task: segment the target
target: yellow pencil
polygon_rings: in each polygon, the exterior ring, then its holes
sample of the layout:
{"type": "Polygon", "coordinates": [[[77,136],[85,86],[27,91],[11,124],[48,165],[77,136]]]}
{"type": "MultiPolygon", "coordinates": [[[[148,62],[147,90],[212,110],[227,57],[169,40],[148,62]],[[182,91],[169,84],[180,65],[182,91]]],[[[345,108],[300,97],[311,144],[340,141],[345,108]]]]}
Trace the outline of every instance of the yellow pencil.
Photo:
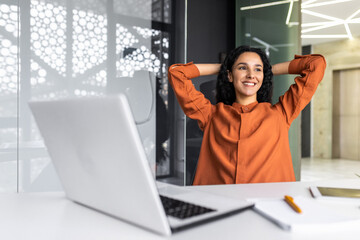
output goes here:
{"type": "Polygon", "coordinates": [[[286,195],[284,197],[285,202],[296,212],[298,213],[302,213],[302,211],[299,206],[298,206],[294,203],[294,199],[290,196],[286,195]]]}

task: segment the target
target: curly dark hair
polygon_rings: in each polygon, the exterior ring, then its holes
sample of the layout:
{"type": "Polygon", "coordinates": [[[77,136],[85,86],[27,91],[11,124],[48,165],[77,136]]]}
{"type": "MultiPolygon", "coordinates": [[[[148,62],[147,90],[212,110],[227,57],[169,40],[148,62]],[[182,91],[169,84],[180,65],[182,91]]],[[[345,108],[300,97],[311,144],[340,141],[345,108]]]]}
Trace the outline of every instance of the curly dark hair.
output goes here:
{"type": "Polygon", "coordinates": [[[239,46],[229,52],[221,66],[217,79],[216,88],[216,97],[217,103],[222,102],[227,105],[231,105],[235,102],[236,98],[235,90],[233,83],[229,81],[228,76],[228,71],[232,73],[232,68],[234,64],[240,55],[245,52],[252,52],[257,53],[260,57],[263,63],[263,70],[264,76],[262,85],[257,93],[257,102],[267,102],[271,103],[272,96],[273,90],[273,83],[272,79],[273,75],[271,66],[268,58],[262,50],[258,48],[252,48],[248,46],[239,46]]]}

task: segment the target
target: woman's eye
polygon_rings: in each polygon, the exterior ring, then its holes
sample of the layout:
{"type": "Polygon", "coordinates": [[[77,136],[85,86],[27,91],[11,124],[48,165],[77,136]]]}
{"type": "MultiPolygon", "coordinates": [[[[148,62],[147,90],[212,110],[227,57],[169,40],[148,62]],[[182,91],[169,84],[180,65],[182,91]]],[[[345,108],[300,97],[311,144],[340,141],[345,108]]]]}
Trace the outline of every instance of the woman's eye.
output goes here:
{"type": "Polygon", "coordinates": [[[246,70],[246,67],[244,66],[239,67],[240,70],[246,70]]]}
{"type": "Polygon", "coordinates": [[[259,68],[258,68],[254,70],[260,72],[263,70],[259,68]]]}

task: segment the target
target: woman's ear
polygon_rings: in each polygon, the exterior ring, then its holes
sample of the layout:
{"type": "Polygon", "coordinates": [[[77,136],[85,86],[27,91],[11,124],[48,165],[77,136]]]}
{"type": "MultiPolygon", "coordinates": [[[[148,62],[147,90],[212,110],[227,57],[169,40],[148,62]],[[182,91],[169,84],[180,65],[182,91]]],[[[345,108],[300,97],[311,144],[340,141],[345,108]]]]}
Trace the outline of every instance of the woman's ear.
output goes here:
{"type": "Polygon", "coordinates": [[[227,69],[227,74],[229,82],[233,82],[232,73],[228,70],[227,69]]]}

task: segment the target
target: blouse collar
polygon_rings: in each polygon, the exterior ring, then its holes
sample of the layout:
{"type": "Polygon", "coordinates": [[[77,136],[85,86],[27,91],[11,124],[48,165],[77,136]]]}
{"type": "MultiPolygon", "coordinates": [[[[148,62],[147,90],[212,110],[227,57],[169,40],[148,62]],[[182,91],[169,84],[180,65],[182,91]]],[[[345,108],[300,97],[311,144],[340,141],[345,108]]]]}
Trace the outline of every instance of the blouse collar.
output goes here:
{"type": "Polygon", "coordinates": [[[256,101],[252,103],[247,105],[243,105],[236,102],[233,103],[232,106],[237,109],[241,110],[242,113],[251,112],[253,109],[258,103],[258,101],[256,101]]]}

